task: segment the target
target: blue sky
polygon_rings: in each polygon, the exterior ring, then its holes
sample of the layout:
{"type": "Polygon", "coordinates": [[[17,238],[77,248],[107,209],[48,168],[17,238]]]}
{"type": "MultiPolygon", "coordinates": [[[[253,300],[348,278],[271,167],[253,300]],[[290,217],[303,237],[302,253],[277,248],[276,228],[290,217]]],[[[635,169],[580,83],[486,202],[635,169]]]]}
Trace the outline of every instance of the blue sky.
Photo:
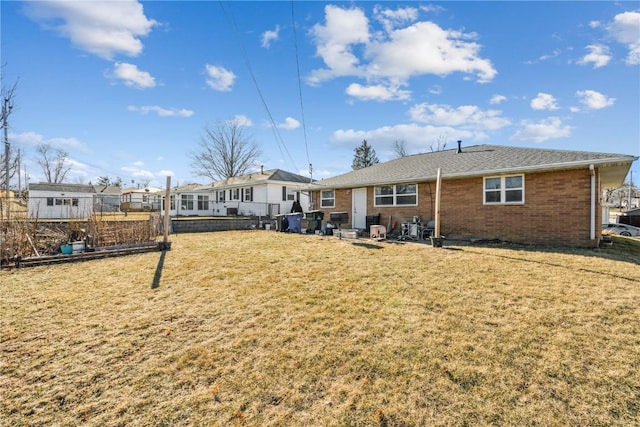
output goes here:
{"type": "MultiPolygon", "coordinates": [[[[19,82],[9,130],[10,144],[21,149],[31,183],[43,180],[34,155],[34,147],[42,142],[67,150],[73,163],[68,182],[94,182],[98,176],[121,177],[126,184],[146,182],[161,187],[169,174],[173,185],[208,181],[193,174],[188,155],[196,150],[206,126],[236,118],[246,125],[245,131],[264,151],[256,167],[279,168],[307,176],[312,163],[314,180],[349,172],[355,148],[366,138],[382,162],[394,158],[394,141],[403,141],[409,154],[431,151],[444,143],[451,149],[461,139],[464,145],[494,144],[640,155],[640,3],[636,2],[349,2],[79,1],[1,1],[1,49],[4,86],[19,82]]],[[[634,181],[640,183],[640,164],[633,165],[634,181]]]]}

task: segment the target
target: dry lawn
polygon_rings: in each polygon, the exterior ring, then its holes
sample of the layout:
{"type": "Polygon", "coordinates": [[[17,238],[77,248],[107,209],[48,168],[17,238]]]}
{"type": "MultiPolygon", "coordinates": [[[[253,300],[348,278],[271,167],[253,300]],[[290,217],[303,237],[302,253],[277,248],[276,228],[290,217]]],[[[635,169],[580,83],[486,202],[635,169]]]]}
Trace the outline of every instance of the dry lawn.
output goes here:
{"type": "Polygon", "coordinates": [[[174,235],[171,251],[53,266],[0,272],[0,425],[23,426],[239,425],[260,426],[390,426],[521,425],[567,426],[640,425],[640,249],[630,238],[600,250],[555,251],[505,246],[432,246],[253,231],[174,235]],[[626,255],[617,252],[626,245],[626,255]]]}

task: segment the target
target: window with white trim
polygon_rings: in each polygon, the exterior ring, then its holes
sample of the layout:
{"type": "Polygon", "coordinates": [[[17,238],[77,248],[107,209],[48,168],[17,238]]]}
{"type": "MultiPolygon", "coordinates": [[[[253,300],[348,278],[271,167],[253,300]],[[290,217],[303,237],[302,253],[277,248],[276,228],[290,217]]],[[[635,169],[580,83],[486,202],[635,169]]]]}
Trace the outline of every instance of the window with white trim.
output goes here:
{"type": "Polygon", "coordinates": [[[197,209],[200,210],[208,210],[209,208],[209,196],[207,195],[198,195],[197,198],[197,209]]]}
{"type": "MultiPolygon", "coordinates": [[[[175,199],[174,195],[170,195],[170,208],[171,210],[175,210],[175,199]]],[[[162,211],[163,210],[165,210],[165,203],[166,197],[162,197],[161,200],[162,211]]]]}
{"type": "Polygon", "coordinates": [[[244,201],[253,201],[253,187],[248,187],[250,188],[244,188],[244,201]]]}
{"type": "Polygon", "coordinates": [[[194,210],[194,197],[193,195],[189,195],[183,194],[181,197],[181,206],[182,210],[194,210]]]}
{"type": "Polygon", "coordinates": [[[321,193],[321,207],[324,208],[334,208],[335,206],[335,191],[333,190],[322,190],[321,193]]]}
{"type": "Polygon", "coordinates": [[[504,175],[506,176],[490,177],[484,177],[484,204],[520,204],[524,203],[524,175],[504,175]]]}
{"type": "Polygon", "coordinates": [[[417,184],[396,184],[398,185],[374,186],[374,207],[397,206],[413,206],[417,205],[417,184]]]}

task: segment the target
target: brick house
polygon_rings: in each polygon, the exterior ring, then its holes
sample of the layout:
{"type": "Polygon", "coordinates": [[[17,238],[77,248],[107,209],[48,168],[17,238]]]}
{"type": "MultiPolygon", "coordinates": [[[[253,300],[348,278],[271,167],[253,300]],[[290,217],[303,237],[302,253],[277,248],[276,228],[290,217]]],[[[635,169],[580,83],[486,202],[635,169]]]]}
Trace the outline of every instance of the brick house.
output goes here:
{"type": "Polygon", "coordinates": [[[454,240],[487,239],[524,243],[595,247],[600,243],[602,215],[601,197],[603,188],[620,186],[637,157],[628,155],[490,145],[478,145],[408,156],[382,163],[317,182],[312,185],[312,204],[325,213],[326,220],[332,212],[347,212],[350,223],[341,226],[365,230],[368,216],[380,215],[380,224],[391,227],[390,232],[399,233],[401,224],[411,222],[414,217],[420,217],[424,223],[435,218],[436,181],[437,169],[441,170],[440,224],[442,235],[454,240]]]}

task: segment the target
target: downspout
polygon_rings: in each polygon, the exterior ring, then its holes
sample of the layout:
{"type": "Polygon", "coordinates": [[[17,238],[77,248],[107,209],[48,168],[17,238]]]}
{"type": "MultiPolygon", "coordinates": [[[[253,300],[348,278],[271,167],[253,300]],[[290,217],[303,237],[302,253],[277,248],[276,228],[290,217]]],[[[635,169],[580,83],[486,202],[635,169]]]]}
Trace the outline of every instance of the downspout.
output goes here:
{"type": "Polygon", "coordinates": [[[590,222],[590,239],[595,241],[596,235],[596,179],[595,168],[593,164],[589,164],[589,168],[591,175],[591,199],[590,222]]]}

